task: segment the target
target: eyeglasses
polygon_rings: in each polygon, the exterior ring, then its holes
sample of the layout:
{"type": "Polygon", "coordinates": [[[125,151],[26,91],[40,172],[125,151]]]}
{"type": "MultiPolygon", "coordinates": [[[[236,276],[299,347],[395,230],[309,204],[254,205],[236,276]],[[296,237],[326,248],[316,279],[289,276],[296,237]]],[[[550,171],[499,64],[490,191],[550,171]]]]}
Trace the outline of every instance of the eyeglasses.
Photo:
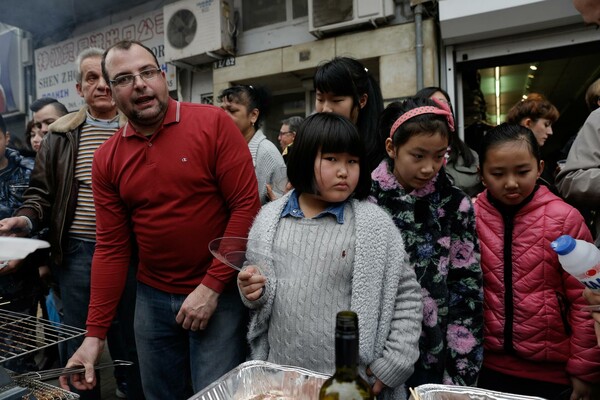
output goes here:
{"type": "Polygon", "coordinates": [[[280,136],[282,136],[288,134],[294,134],[296,133],[292,131],[282,132],[280,130],[279,135],[280,136]]]}
{"type": "Polygon", "coordinates": [[[160,74],[161,70],[159,67],[155,69],[149,69],[142,71],[138,74],[130,74],[118,76],[114,80],[110,80],[111,85],[123,87],[131,86],[134,82],[136,77],[138,76],[144,81],[149,81],[155,78],[160,74]]]}

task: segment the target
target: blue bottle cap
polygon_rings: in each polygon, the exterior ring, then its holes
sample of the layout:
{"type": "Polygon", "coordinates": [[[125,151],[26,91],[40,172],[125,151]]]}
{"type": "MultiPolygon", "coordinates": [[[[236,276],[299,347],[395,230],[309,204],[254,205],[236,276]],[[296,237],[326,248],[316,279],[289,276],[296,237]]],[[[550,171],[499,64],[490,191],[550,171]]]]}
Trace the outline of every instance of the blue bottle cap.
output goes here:
{"type": "Polygon", "coordinates": [[[563,235],[556,239],[555,241],[551,242],[551,247],[557,254],[561,255],[565,255],[571,252],[575,248],[576,244],[575,239],[568,235],[563,235]]]}

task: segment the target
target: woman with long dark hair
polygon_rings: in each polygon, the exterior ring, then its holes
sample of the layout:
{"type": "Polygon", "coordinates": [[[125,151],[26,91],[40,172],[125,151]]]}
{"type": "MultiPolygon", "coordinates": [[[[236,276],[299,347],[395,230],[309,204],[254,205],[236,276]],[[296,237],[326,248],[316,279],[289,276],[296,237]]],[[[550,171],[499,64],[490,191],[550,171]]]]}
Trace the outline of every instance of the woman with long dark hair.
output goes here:
{"type": "Polygon", "coordinates": [[[383,109],[383,100],[380,87],[364,65],[351,57],[337,57],[321,64],[316,71],[314,78],[314,87],[316,91],[315,111],[320,112],[332,112],[344,116],[352,121],[358,129],[366,149],[367,166],[371,172],[385,156],[385,150],[381,145],[377,135],[377,123],[379,115],[383,109]]]}

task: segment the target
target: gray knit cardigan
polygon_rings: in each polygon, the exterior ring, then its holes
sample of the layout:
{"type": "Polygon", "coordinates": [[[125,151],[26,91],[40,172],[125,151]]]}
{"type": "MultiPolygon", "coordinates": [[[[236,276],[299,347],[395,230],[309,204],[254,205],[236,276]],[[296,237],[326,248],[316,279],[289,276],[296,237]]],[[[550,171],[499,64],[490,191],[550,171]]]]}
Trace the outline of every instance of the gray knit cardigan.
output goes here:
{"type": "MultiPolygon", "coordinates": [[[[355,214],[356,247],[352,282],[351,309],[358,314],[360,338],[359,349],[359,361],[363,369],[368,366],[376,377],[393,390],[385,389],[377,399],[406,399],[404,383],[413,372],[413,366],[418,357],[418,342],[421,331],[422,310],[420,286],[408,259],[399,230],[385,211],[372,203],[350,200],[355,214]]],[[[253,310],[249,328],[248,338],[253,359],[266,360],[269,352],[267,329],[277,288],[267,284],[262,298],[250,303],[242,296],[244,303],[253,310]]],[[[249,238],[273,244],[281,213],[289,198],[289,194],[263,207],[257,217],[250,231],[249,238]]]]}

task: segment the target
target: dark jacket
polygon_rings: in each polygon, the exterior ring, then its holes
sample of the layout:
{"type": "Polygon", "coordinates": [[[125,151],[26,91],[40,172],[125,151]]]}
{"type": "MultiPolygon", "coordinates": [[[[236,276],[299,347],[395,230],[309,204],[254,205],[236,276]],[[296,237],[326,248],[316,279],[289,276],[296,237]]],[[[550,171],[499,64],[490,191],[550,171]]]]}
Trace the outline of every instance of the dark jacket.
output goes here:
{"type": "Polygon", "coordinates": [[[23,202],[23,194],[28,186],[34,163],[33,159],[28,157],[23,157],[17,150],[6,148],[5,155],[8,161],[7,167],[0,171],[0,219],[6,218],[10,217],[13,213],[23,202]]]}
{"type": "MultiPolygon", "coordinates": [[[[0,219],[10,217],[16,208],[22,204],[23,200],[23,194],[28,186],[34,163],[32,158],[21,156],[18,151],[8,148],[5,154],[8,161],[7,167],[0,171],[0,219]]],[[[0,276],[0,296],[4,300],[10,300],[13,304],[11,310],[21,312],[25,310],[18,301],[27,299],[34,295],[38,289],[37,279],[38,273],[30,268],[23,267],[13,273],[0,276]]]]}
{"type": "MultiPolygon", "coordinates": [[[[24,202],[14,215],[19,216],[23,215],[29,217],[33,224],[33,233],[45,228],[49,228],[47,239],[51,246],[51,261],[56,265],[60,265],[62,261],[66,235],[72,222],[77,202],[78,185],[74,175],[81,129],[86,120],[87,105],[77,112],[65,115],[50,125],[48,134],[45,136],[37,156],[29,187],[24,194],[24,202]]],[[[120,121],[120,126],[124,124],[126,118],[122,117],[120,121]]]]}

